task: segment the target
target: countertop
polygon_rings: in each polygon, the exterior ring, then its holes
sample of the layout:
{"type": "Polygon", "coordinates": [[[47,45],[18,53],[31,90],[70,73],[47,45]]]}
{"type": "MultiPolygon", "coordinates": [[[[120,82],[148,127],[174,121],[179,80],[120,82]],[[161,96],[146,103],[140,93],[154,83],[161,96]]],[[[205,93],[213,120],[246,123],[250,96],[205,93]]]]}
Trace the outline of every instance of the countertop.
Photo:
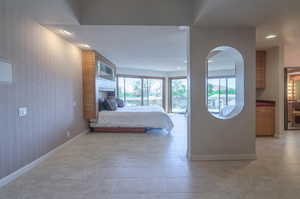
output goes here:
{"type": "Polygon", "coordinates": [[[276,102],[271,100],[256,100],[256,106],[275,106],[276,102]]]}

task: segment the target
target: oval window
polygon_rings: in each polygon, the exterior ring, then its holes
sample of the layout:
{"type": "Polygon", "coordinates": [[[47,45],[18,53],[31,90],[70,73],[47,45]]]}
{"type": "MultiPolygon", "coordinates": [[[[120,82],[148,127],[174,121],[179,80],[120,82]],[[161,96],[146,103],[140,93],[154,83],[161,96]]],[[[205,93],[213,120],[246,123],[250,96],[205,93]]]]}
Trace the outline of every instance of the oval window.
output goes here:
{"type": "Polygon", "coordinates": [[[210,52],[207,58],[206,62],[207,66],[206,77],[206,99],[208,111],[212,115],[217,118],[222,119],[229,119],[234,117],[239,114],[242,110],[244,105],[244,61],[242,56],[240,52],[234,48],[226,46],[222,46],[214,49],[210,52]]]}

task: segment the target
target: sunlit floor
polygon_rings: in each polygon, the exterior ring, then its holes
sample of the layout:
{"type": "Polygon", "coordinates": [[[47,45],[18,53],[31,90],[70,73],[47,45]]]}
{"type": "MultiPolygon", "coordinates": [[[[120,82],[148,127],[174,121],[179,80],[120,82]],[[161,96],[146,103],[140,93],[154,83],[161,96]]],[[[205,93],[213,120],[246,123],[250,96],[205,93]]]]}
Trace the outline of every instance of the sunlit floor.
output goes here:
{"type": "Polygon", "coordinates": [[[257,143],[257,149],[258,161],[212,161],[190,162],[186,160],[186,121],[185,116],[171,115],[176,127],[170,136],[156,130],[146,134],[89,134],[81,137],[55,154],[41,165],[0,190],[0,199],[300,199],[300,134],[290,133],[279,139],[273,138],[258,138],[257,143]]]}

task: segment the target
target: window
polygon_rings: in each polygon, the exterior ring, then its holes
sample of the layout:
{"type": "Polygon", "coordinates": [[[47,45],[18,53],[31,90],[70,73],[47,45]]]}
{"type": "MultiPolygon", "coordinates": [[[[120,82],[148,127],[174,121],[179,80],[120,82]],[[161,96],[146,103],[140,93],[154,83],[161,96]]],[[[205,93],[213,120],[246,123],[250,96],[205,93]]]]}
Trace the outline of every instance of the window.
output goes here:
{"type": "Polygon", "coordinates": [[[170,102],[171,108],[171,112],[176,113],[185,113],[187,108],[187,79],[185,78],[174,78],[170,79],[170,90],[171,104],[170,102]]]}
{"type": "Polygon", "coordinates": [[[127,106],[142,106],[140,105],[147,106],[164,106],[164,88],[164,80],[161,78],[136,77],[135,77],[118,76],[118,96],[119,98],[124,100],[127,106]]]}
{"type": "Polygon", "coordinates": [[[215,117],[221,119],[229,119],[239,114],[243,108],[244,102],[244,64],[242,56],[236,49],[229,47],[218,47],[210,52],[207,58],[206,91],[206,99],[208,111],[210,113],[215,117]]]}
{"type": "Polygon", "coordinates": [[[152,106],[154,105],[163,106],[163,80],[161,79],[156,79],[144,78],[143,81],[143,105],[148,105],[152,106]]]}
{"type": "Polygon", "coordinates": [[[209,78],[208,81],[208,108],[209,112],[216,114],[220,114],[221,110],[228,106],[234,107],[236,104],[236,94],[235,77],[231,78],[209,78]]]}

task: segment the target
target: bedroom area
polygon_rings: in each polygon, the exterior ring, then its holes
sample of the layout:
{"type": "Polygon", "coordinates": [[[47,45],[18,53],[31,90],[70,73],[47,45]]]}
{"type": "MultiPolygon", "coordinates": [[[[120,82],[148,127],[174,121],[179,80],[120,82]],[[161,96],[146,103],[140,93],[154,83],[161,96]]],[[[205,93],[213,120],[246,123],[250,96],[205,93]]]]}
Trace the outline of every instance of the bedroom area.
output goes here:
{"type": "Polygon", "coordinates": [[[149,135],[172,136],[179,135],[187,142],[187,131],[186,127],[187,119],[188,97],[187,68],[187,40],[188,28],[183,26],[69,26],[49,26],[48,28],[64,39],[76,43],[80,43],[82,52],[83,84],[83,110],[84,118],[87,122],[89,128],[92,133],[146,133],[149,135]]]}

